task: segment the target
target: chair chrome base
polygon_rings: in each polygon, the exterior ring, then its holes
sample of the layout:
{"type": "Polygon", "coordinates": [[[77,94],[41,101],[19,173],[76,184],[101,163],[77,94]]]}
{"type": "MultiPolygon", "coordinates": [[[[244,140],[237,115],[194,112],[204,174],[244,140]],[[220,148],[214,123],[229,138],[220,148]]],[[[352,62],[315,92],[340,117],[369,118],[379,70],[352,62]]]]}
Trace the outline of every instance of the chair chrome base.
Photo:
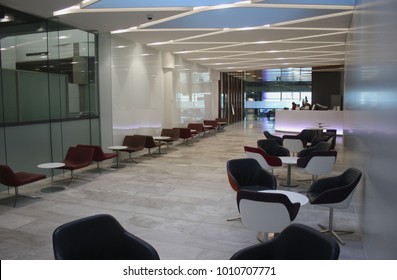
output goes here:
{"type": "Polygon", "coordinates": [[[61,186],[51,186],[41,189],[41,192],[45,193],[49,193],[61,191],[65,190],[65,187],[61,186]]]}
{"type": "Polygon", "coordinates": [[[325,233],[329,233],[339,242],[343,245],[345,245],[345,242],[341,239],[337,233],[342,233],[346,234],[353,233],[353,231],[346,231],[336,230],[330,229],[324,226],[325,225],[318,224],[318,226],[323,230],[320,232],[325,233]]]}
{"type": "Polygon", "coordinates": [[[241,217],[233,217],[235,218],[230,218],[226,220],[228,221],[241,220],[241,217]]]}
{"type": "Polygon", "coordinates": [[[329,221],[329,227],[327,228],[326,226],[319,224],[317,225],[323,230],[320,232],[325,233],[329,233],[337,239],[337,241],[341,243],[343,245],[345,245],[345,242],[339,237],[337,233],[342,233],[346,234],[353,233],[353,231],[346,231],[338,230],[334,230],[333,225],[333,208],[330,208],[329,221]]]}

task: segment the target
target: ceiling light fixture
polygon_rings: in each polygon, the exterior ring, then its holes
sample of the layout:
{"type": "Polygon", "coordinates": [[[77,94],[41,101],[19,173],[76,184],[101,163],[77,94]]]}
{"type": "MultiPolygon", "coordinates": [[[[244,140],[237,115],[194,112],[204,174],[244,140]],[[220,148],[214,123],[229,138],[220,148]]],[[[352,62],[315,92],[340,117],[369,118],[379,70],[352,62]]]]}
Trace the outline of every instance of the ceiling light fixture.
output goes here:
{"type": "Polygon", "coordinates": [[[14,20],[14,17],[10,15],[5,14],[0,18],[0,22],[4,23],[5,22],[10,22],[14,20]]]}

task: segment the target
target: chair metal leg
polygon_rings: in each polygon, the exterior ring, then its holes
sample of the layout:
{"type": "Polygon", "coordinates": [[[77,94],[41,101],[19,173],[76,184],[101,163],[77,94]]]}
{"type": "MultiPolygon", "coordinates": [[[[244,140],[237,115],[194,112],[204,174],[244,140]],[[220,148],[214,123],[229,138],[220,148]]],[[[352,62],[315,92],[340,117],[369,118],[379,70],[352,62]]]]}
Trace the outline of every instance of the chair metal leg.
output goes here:
{"type": "Polygon", "coordinates": [[[134,163],[138,163],[138,162],[132,159],[131,154],[130,152],[129,154],[129,160],[134,163]]]}
{"type": "Polygon", "coordinates": [[[329,219],[329,224],[328,228],[322,225],[318,224],[318,226],[323,230],[320,232],[325,233],[329,233],[336,238],[338,242],[339,242],[343,245],[345,245],[345,242],[341,239],[337,233],[343,233],[347,234],[349,233],[353,233],[353,231],[347,231],[335,230],[333,226],[334,221],[333,220],[333,208],[330,208],[329,219]]]}
{"type": "Polygon", "coordinates": [[[15,193],[14,208],[15,208],[17,203],[18,193],[18,188],[16,185],[15,189],[15,193]]]}
{"type": "Polygon", "coordinates": [[[241,220],[241,219],[240,215],[239,217],[236,217],[227,219],[227,221],[241,220]]]}
{"type": "Polygon", "coordinates": [[[97,168],[100,174],[102,175],[101,170],[99,164],[99,162],[97,162],[97,168]]]}

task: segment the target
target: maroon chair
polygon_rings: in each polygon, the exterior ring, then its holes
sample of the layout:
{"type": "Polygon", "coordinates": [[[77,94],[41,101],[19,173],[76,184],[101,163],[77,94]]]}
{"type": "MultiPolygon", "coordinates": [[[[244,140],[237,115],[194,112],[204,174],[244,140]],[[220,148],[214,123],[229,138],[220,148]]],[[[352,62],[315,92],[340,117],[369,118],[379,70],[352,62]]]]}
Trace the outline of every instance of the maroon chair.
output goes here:
{"type": "Polygon", "coordinates": [[[167,136],[171,138],[167,139],[164,139],[160,141],[167,143],[167,148],[169,148],[169,145],[174,144],[172,143],[179,140],[179,130],[174,128],[175,129],[163,128],[161,132],[161,136],[167,136]]]}
{"type": "Polygon", "coordinates": [[[166,144],[160,141],[155,141],[153,137],[154,136],[145,135],[146,139],[145,138],[145,143],[144,147],[148,149],[148,155],[154,157],[156,157],[151,153],[151,149],[153,148],[157,148],[157,146],[159,150],[159,154],[161,154],[161,146],[166,144]]]}
{"type": "Polygon", "coordinates": [[[218,121],[216,120],[203,120],[204,125],[207,126],[212,126],[208,128],[211,129],[209,130],[214,132],[218,130],[218,121]]]}
{"type": "Polygon", "coordinates": [[[75,177],[74,176],[74,170],[80,169],[88,166],[92,163],[94,154],[94,150],[93,148],[81,147],[69,147],[67,153],[63,162],[66,165],[58,168],[59,169],[63,169],[70,170],[71,172],[71,177],[67,185],[69,185],[72,180],[75,179],[80,179],[75,177]]]}
{"type": "Polygon", "coordinates": [[[205,132],[209,130],[204,127],[203,123],[189,123],[187,127],[193,131],[195,132],[192,132],[192,135],[198,135],[203,134],[205,137],[205,132]]]}
{"type": "Polygon", "coordinates": [[[78,144],[77,147],[93,148],[94,150],[94,154],[92,160],[93,162],[94,160],[97,164],[97,168],[101,175],[101,170],[99,165],[102,161],[110,159],[117,157],[117,153],[106,153],[103,151],[101,146],[97,145],[78,144]]]}
{"type": "Polygon", "coordinates": [[[191,129],[187,128],[177,128],[179,131],[179,136],[182,140],[183,138],[184,143],[188,143],[189,140],[193,138],[193,136],[191,132],[191,129]]]}
{"type": "Polygon", "coordinates": [[[143,150],[145,147],[146,137],[142,135],[126,135],[124,138],[122,146],[127,146],[127,148],[119,151],[130,153],[129,154],[129,159],[133,162],[138,163],[132,159],[131,155],[133,152],[137,152],[143,150]]]}
{"type": "Polygon", "coordinates": [[[9,166],[5,165],[0,165],[0,183],[7,186],[8,188],[10,187],[14,187],[15,189],[15,196],[14,207],[16,207],[17,200],[18,196],[18,187],[24,185],[38,181],[46,178],[46,176],[47,175],[24,172],[14,172],[9,166]]]}
{"type": "Polygon", "coordinates": [[[269,170],[273,173],[273,169],[277,167],[281,167],[282,166],[282,162],[280,158],[276,156],[272,156],[267,154],[265,151],[260,148],[254,147],[244,146],[244,150],[247,158],[253,158],[257,160],[258,162],[264,169],[269,170]]]}

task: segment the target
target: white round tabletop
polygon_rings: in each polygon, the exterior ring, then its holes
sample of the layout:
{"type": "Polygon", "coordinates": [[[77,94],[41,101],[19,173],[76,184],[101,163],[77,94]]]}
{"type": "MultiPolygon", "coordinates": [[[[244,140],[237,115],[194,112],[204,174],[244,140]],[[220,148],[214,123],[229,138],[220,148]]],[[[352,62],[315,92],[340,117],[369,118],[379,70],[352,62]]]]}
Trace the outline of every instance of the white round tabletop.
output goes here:
{"type": "Polygon", "coordinates": [[[127,146],[109,146],[108,149],[115,150],[122,150],[128,148],[127,146]]]}
{"type": "Polygon", "coordinates": [[[295,192],[283,190],[263,190],[260,192],[278,193],[286,195],[292,203],[296,203],[298,202],[302,205],[300,206],[307,204],[309,201],[307,197],[305,195],[295,192]]]}
{"type": "Polygon", "coordinates": [[[154,136],[153,139],[156,140],[168,140],[172,138],[169,136],[154,136]]]}
{"type": "Polygon", "coordinates": [[[37,165],[38,168],[48,169],[52,169],[61,167],[65,166],[65,163],[57,162],[48,162],[50,163],[45,163],[37,165]]]}

